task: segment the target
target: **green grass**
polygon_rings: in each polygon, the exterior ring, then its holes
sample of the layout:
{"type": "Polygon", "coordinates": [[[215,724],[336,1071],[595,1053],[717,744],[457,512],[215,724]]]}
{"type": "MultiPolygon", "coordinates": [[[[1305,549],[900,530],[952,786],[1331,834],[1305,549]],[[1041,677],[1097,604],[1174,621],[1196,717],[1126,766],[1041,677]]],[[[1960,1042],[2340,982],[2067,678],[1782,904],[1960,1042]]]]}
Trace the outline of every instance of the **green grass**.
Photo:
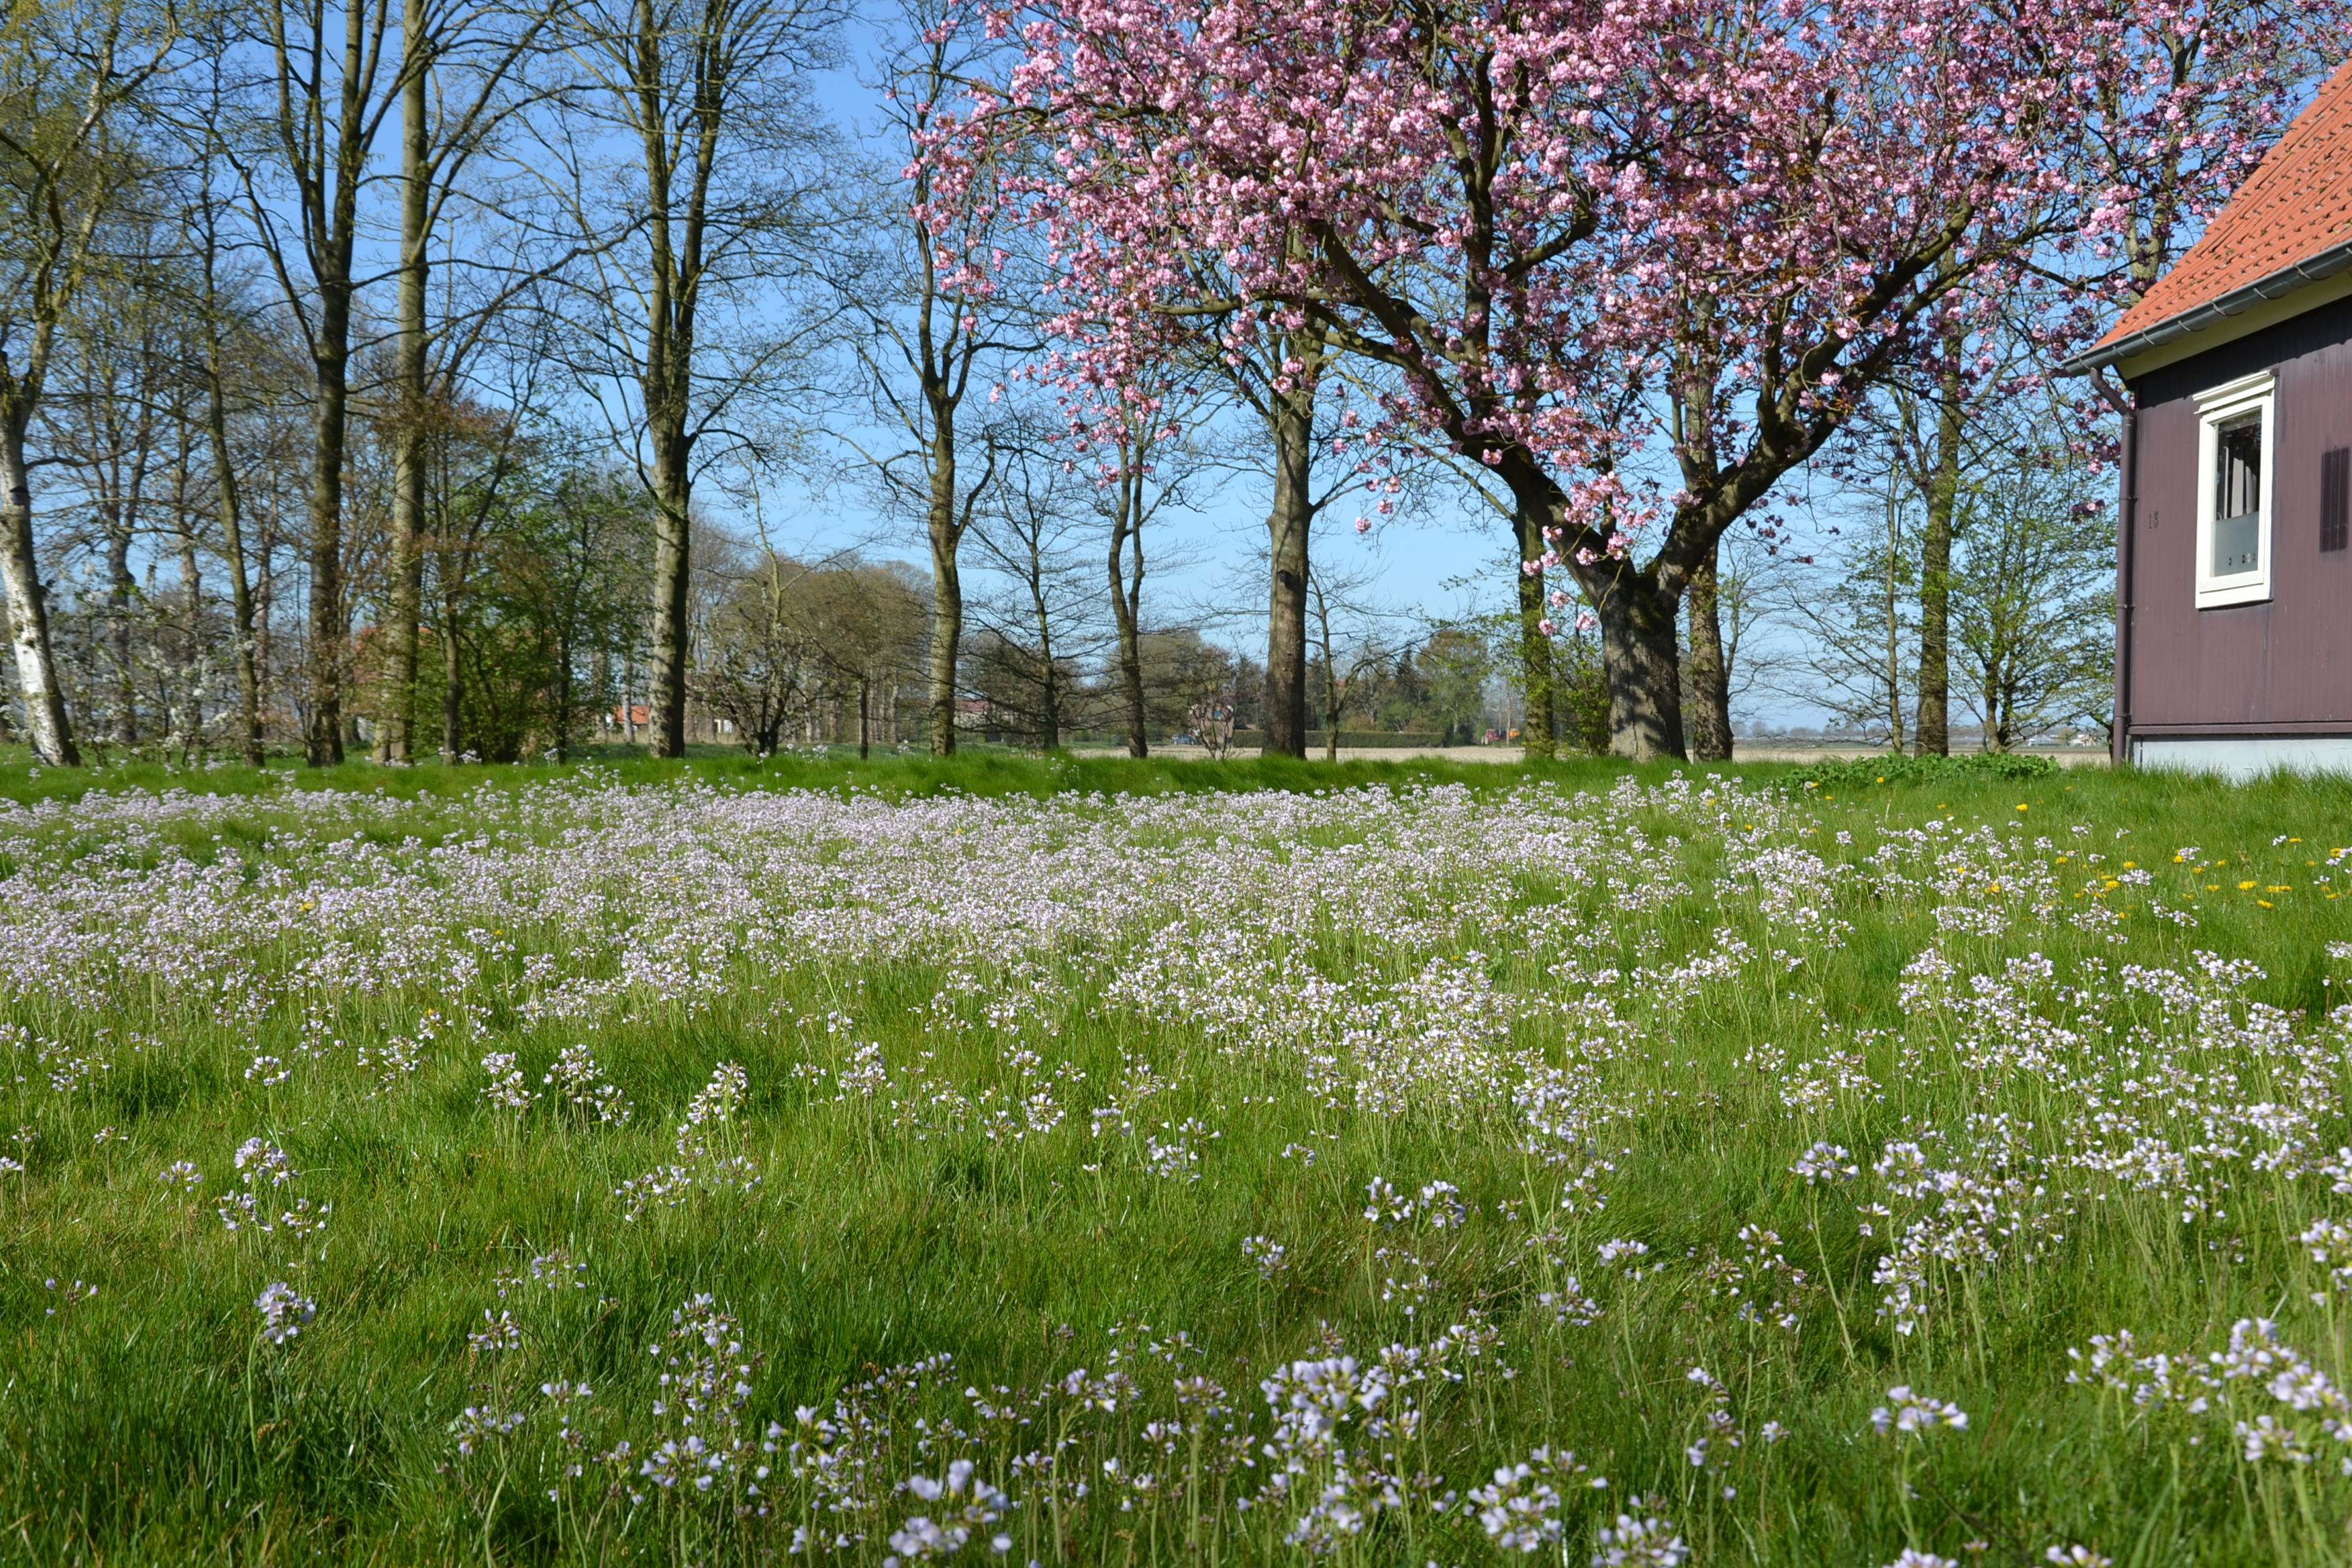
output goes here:
{"type": "Polygon", "coordinates": [[[901,1490],[965,1458],[1013,1500],[955,1555],[1020,1563],[1284,1562],[1312,1497],[1337,1486],[1362,1525],[1318,1539],[1347,1563],[1509,1562],[1467,1495],[1524,1462],[1540,1560],[1584,1563],[1621,1512],[1669,1521],[1697,1563],[1886,1564],[1904,1549],[2019,1565],[2074,1543],[2132,1567],[2352,1558],[2352,1447],[2243,1381],[2202,1416],[2068,1383],[2095,1334],[2201,1359],[2252,1317],[2341,1380],[2346,1302],[2298,1235],[2350,1206],[2324,1164],[2351,1137],[2345,1034],[2328,1020],[2352,914],[2334,851],[2352,839],[2352,789],[2285,778],[2247,787],[2093,769],[2032,775],[1512,764],[712,756],[560,768],[0,770],[0,797],[44,807],[0,818],[0,1092],[23,1171],[0,1175],[0,1563],[739,1563],[786,1558],[798,1524],[857,1538],[814,1557],[879,1563],[911,1514],[943,1521],[971,1496],[901,1490]],[[702,1294],[741,1344],[698,1433],[751,1443],[706,1493],[652,1482],[646,1455],[688,1431],[661,1375],[710,1352],[672,1331],[702,1294]],[[1328,1445],[1283,1439],[1262,1383],[1290,1363],[1391,1348],[1393,1390],[1349,1406],[1328,1445]],[[619,1126],[562,1107],[541,1079],[580,1045],[635,1112],[619,1126]],[[1909,1333],[1873,1274],[1941,1214],[1952,1255],[1923,1266],[1909,1333]],[[1458,1187],[1462,1223],[1365,1220],[1372,1182],[1458,1187]],[[1898,1384],[1966,1410],[1967,1428],[1896,1440],[1871,1425],[1898,1384]],[[316,1236],[224,1226],[220,1197],[332,1206],[316,1236]],[[1962,1205],[1893,1194],[1872,1164],[1909,1143],[1962,1205]],[[2295,1423],[2315,1461],[2247,1463],[2235,1421],[2295,1423]],[[268,1343],[256,1297],[279,1280],[316,1306],[296,1336],[268,1343]],[[298,1179],[240,1189],[231,1154],[255,1137],[281,1147],[298,1179]],[[1811,1187],[1789,1168],[1816,1141],[1851,1150],[1859,1181],[1811,1187]],[[679,1134],[719,1063],[743,1068],[743,1101],[679,1134]],[[691,1190],[632,1216],[624,1184],[677,1164],[691,1190]],[[541,1097],[520,1114],[485,1102],[494,1051],[541,1097]],[[1535,1450],[1571,1451],[1606,1487],[1545,1475],[1535,1450]],[[465,1410],[520,1425],[458,1445],[465,1410]],[[2199,952],[2259,964],[2260,976],[2212,976],[2199,952]],[[505,1311],[520,1345],[469,1344],[505,1311]],[[1286,1249],[1271,1274],[1244,1254],[1252,1237],[1286,1249]],[[568,1424],[551,1383],[592,1385],[568,1424]]]}

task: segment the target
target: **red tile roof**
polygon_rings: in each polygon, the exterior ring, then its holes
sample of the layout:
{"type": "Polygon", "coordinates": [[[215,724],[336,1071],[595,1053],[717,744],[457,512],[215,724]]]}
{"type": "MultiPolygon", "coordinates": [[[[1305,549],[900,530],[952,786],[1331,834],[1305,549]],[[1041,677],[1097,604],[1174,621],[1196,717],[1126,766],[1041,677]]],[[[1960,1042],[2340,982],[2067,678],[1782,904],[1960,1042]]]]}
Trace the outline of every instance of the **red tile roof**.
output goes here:
{"type": "Polygon", "coordinates": [[[2099,343],[2094,353],[2352,240],[2352,62],[2347,62],[2318,92],[2196,243],[2099,343]]]}

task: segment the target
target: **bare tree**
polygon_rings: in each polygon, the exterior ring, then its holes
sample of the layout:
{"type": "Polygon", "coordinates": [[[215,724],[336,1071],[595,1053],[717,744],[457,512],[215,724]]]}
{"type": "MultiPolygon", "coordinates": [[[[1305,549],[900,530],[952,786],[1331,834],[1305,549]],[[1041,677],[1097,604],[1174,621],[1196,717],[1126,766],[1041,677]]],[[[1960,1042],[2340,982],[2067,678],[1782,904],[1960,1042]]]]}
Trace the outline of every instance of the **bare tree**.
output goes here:
{"type": "Polygon", "coordinates": [[[1200,401],[1160,374],[1120,388],[1116,401],[1088,426],[1096,455],[1097,506],[1108,528],[1108,584],[1116,638],[1115,670],[1120,720],[1130,756],[1149,755],[1149,708],[1139,643],[1142,621],[1141,596],[1147,571],[1145,539],[1146,528],[1167,510],[1189,504],[1191,488],[1205,465],[1192,421],[1200,412],[1200,401]]]}
{"type": "Polygon", "coordinates": [[[1307,321],[1269,318],[1221,325],[1202,334],[1200,360],[1221,374],[1237,403],[1251,412],[1262,427],[1271,482],[1267,519],[1268,605],[1265,712],[1265,752],[1304,757],[1309,701],[1307,665],[1313,593],[1310,543],[1316,521],[1351,480],[1326,474],[1318,486],[1318,458],[1328,454],[1336,431],[1317,426],[1336,416],[1329,390],[1337,352],[1321,331],[1307,321]]]}
{"type": "MultiPolygon", "coordinates": [[[[1512,685],[1524,703],[1520,737],[1525,758],[1548,761],[1557,755],[1558,733],[1564,721],[1575,724],[1566,710],[1582,698],[1570,689],[1573,677],[1563,662],[1556,629],[1574,598],[1569,589],[1551,587],[1539,563],[1548,547],[1540,520],[1496,483],[1490,471],[1450,450],[1423,447],[1417,450],[1418,466],[1393,477],[1399,489],[1416,488],[1442,473],[1465,487],[1489,512],[1507,524],[1512,543],[1498,563],[1512,584],[1510,624],[1490,623],[1497,648],[1512,643],[1517,667],[1512,685]]],[[[1580,594],[1582,585],[1570,577],[1570,585],[1580,594]]]]}
{"type": "Polygon", "coordinates": [[[343,487],[350,444],[351,380],[358,292],[362,189],[379,177],[373,165],[377,140],[399,96],[400,71],[385,68],[391,22],[388,0],[263,0],[250,26],[267,52],[270,68],[262,98],[226,150],[244,188],[247,218],[306,352],[313,387],[308,557],[310,580],[306,762],[318,767],[342,761],[343,684],[348,656],[350,606],[344,583],[343,487]]]}
{"type": "Polygon", "coordinates": [[[230,368],[226,345],[236,327],[231,316],[237,300],[222,280],[224,202],[211,184],[218,163],[222,93],[221,61],[212,60],[208,93],[192,118],[199,129],[193,148],[199,177],[180,221],[198,261],[198,288],[194,304],[200,351],[198,368],[205,390],[205,424],[214,471],[215,511],[231,595],[231,635],[239,707],[237,736],[247,763],[258,768],[265,761],[258,636],[245,534],[245,505],[229,437],[230,368]]]}
{"type": "MultiPolygon", "coordinates": [[[[1238,307],[1243,291],[1214,259],[1193,258],[1189,306],[1171,316],[1186,324],[1169,352],[1169,363],[1225,390],[1235,407],[1250,415],[1249,464],[1265,472],[1270,481],[1265,547],[1267,628],[1264,729],[1265,752],[1304,757],[1311,699],[1307,669],[1311,540],[1317,521],[1341,494],[1364,483],[1349,463],[1339,459],[1350,437],[1339,352],[1327,332],[1307,317],[1238,307]]],[[[1285,242],[1304,247],[1304,236],[1294,234],[1285,242]]]]}
{"type": "Polygon", "coordinates": [[[394,458],[385,612],[390,701],[381,718],[375,753],[380,761],[404,763],[411,760],[423,570],[429,405],[455,395],[463,365],[492,317],[531,280],[509,279],[476,304],[470,319],[429,325],[430,247],[452,201],[465,190],[465,174],[509,116],[537,101],[536,95],[513,89],[514,78],[538,44],[549,15],[544,8],[518,10],[505,0],[435,5],[428,0],[404,0],[402,23],[399,282],[394,333],[392,436],[394,458]]]}
{"type": "Polygon", "coordinates": [[[816,700],[815,685],[820,676],[804,627],[793,613],[792,597],[814,569],[764,547],[748,561],[739,557],[725,563],[727,583],[711,612],[705,654],[696,676],[696,689],[706,707],[733,725],[744,747],[757,757],[771,754],[779,747],[788,728],[808,716],[816,700]]]}
{"type": "Polygon", "coordinates": [[[1692,629],[1686,640],[1685,677],[1692,692],[1685,703],[1692,761],[1724,761],[1731,756],[1733,705],[1780,668],[1783,660],[1766,639],[1790,563],[1773,544],[1752,531],[1735,528],[1717,542],[1685,596],[1685,612],[1692,629]]]}
{"type": "MultiPolygon", "coordinates": [[[[171,325],[179,317],[156,277],[140,277],[135,261],[91,289],[59,339],[57,380],[42,415],[47,461],[62,466],[79,484],[83,526],[51,531],[50,548],[67,559],[85,550],[96,555],[102,576],[98,599],[82,601],[92,619],[87,642],[93,658],[75,697],[86,744],[137,747],[142,743],[139,623],[145,614],[132,557],[167,441],[163,426],[180,363],[171,325]]],[[[134,222],[118,225],[117,242],[126,253],[152,252],[153,237],[134,222]]]]}
{"type": "Polygon", "coordinates": [[[767,460],[773,444],[754,428],[759,405],[789,387],[811,323],[794,309],[792,287],[804,263],[830,142],[812,110],[811,71],[827,62],[840,8],[833,0],[590,0],[563,11],[554,35],[589,78],[546,131],[548,191],[562,226],[552,244],[583,255],[562,276],[572,330],[560,345],[583,389],[594,398],[635,463],[656,510],[650,634],[652,748],[658,756],[684,754],[692,624],[693,501],[697,478],[720,460],[767,460]]]}
{"type": "Polygon", "coordinates": [[[879,697],[894,715],[898,687],[917,673],[921,660],[929,606],[919,588],[919,574],[901,563],[870,563],[852,557],[806,581],[791,609],[824,678],[826,694],[844,705],[854,697],[859,757],[869,757],[879,697]]]}
{"type": "MultiPolygon", "coordinates": [[[[1078,716],[1073,710],[1080,693],[1077,671],[1098,648],[1100,600],[1089,569],[1079,556],[1080,540],[1093,520],[1087,478],[1065,471],[1066,458],[1045,444],[1033,440],[1002,448],[1000,479],[976,518],[971,535],[999,591],[975,595],[971,607],[977,629],[991,636],[988,664],[995,677],[992,711],[1011,711],[1016,725],[1052,750],[1078,716]]],[[[1140,546],[1135,542],[1135,584],[1140,586],[1140,546]]],[[[1132,636],[1122,637],[1122,651],[1132,647],[1132,636]]]]}
{"type": "Polygon", "coordinates": [[[1799,559],[1778,584],[1772,597],[1790,626],[1806,640],[1807,655],[1786,673],[1780,688],[1786,696],[1831,711],[1839,725],[1884,739],[1896,751],[1904,747],[1915,689],[1916,626],[1915,605],[1919,526],[1894,471],[1875,475],[1877,495],[1857,487],[1839,525],[1824,531],[1841,542],[1826,560],[1799,559]]]}
{"type": "Polygon", "coordinates": [[[1367,568],[1336,569],[1327,564],[1311,568],[1307,579],[1308,631],[1321,663],[1327,761],[1337,763],[1344,708],[1359,681],[1394,658],[1399,646],[1394,616],[1370,595],[1375,577],[1367,568]]]}
{"type": "MultiPolygon", "coordinates": [[[[973,29],[949,0],[906,0],[895,22],[899,40],[885,63],[886,113],[883,133],[893,169],[913,160],[911,181],[899,193],[877,197],[868,219],[870,241],[835,258],[834,291],[856,325],[846,344],[857,384],[872,406],[878,435],[872,443],[835,431],[867,465],[889,509],[921,518],[932,576],[933,618],[929,663],[929,743],[936,755],[956,749],[955,708],[966,612],[960,558],[965,537],[998,474],[1004,437],[985,414],[975,423],[966,404],[973,391],[992,392],[1018,359],[1037,348],[1035,289],[1020,279],[1034,237],[1023,233],[1013,212],[995,200],[979,199],[952,213],[933,210],[930,165],[914,155],[943,110],[1003,46],[973,29]]],[[[888,188],[887,169],[869,162],[867,181],[876,190],[888,188]]],[[[1007,172],[997,166],[985,184],[1007,172]]]]}
{"type": "Polygon", "coordinates": [[[757,756],[772,753],[796,724],[820,733],[830,716],[836,731],[853,706],[860,759],[870,756],[878,698],[887,699],[919,659],[927,606],[905,568],[865,562],[850,551],[810,563],[765,546],[728,563],[728,582],[714,610],[698,685],[707,704],[734,725],[744,747],[757,756]]]}
{"type": "Polygon", "coordinates": [[[101,258],[97,243],[109,215],[146,174],[124,123],[143,89],[162,70],[178,39],[178,18],[170,6],[143,0],[92,0],[33,8],[0,46],[0,583],[5,585],[13,634],[12,647],[34,752],[46,763],[74,766],[79,762],[51,640],[47,596],[36,552],[26,437],[46,389],[60,331],[101,258]]]}

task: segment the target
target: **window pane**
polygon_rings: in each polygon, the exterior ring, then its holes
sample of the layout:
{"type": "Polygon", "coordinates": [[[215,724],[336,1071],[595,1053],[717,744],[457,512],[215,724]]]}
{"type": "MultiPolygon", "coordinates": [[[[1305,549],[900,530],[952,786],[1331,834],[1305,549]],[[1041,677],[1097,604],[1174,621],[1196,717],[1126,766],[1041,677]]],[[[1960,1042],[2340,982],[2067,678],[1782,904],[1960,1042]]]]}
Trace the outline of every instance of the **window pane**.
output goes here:
{"type": "Polygon", "coordinates": [[[2259,569],[2259,517],[2263,430],[2259,414],[2242,416],[2221,426],[2216,433],[2215,487],[2210,575],[2217,577],[2252,573],[2259,569]]]}
{"type": "Polygon", "coordinates": [[[2210,575],[2218,577],[2255,572],[2259,566],[2259,520],[2257,515],[2249,514],[2214,523],[2213,532],[2213,562],[2210,575]]]}

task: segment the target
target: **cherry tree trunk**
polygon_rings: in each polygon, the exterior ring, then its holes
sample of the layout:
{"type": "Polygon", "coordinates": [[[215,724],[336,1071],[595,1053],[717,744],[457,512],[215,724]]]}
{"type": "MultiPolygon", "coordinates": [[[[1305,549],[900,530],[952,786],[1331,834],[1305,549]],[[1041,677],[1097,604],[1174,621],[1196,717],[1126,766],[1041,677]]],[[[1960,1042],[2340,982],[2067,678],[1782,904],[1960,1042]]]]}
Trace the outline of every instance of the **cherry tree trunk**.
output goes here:
{"type": "Polygon", "coordinates": [[[1270,552],[1269,618],[1265,700],[1265,753],[1305,757],[1307,700],[1306,661],[1309,536],[1314,510],[1310,479],[1313,404],[1311,393],[1279,396],[1273,405],[1274,496],[1268,521],[1270,552]]]}
{"type": "Polygon", "coordinates": [[[1602,636],[1603,662],[1609,690],[1612,753],[1639,762],[1685,758],[1679,654],[1674,607],[1647,582],[1627,571],[1596,595],[1602,636]]]}
{"type": "MultiPolygon", "coordinates": [[[[1531,573],[1516,564],[1524,710],[1522,726],[1523,756],[1529,760],[1550,760],[1557,756],[1556,721],[1556,664],[1551,642],[1542,626],[1548,616],[1545,579],[1540,572],[1531,573]]],[[[1515,514],[1514,528],[1520,562],[1533,562],[1547,548],[1533,513],[1523,508],[1515,514]]]]}
{"type": "Polygon", "coordinates": [[[1961,395],[1957,372],[1948,372],[1940,385],[1935,467],[1928,477],[1925,526],[1921,543],[1919,666],[1915,737],[1917,754],[1949,754],[1949,606],[1951,562],[1961,457],[1962,416],[1961,395]]]}
{"type": "Polygon", "coordinates": [[[1691,646],[1688,668],[1692,711],[1686,716],[1690,758],[1698,762],[1729,761],[1733,751],[1728,708],[1728,668],[1724,647],[1719,615],[1718,552],[1712,549],[1692,577],[1687,591],[1691,646]]]}
{"type": "Polygon", "coordinates": [[[1144,570],[1141,536],[1135,521],[1134,496],[1131,490],[1123,497],[1121,509],[1115,519],[1108,555],[1108,573],[1115,622],[1119,700],[1129,755],[1139,758],[1149,755],[1148,712],[1139,640],[1139,591],[1144,570]],[[1133,552],[1131,562],[1127,552],[1131,545],[1133,552]]]}

